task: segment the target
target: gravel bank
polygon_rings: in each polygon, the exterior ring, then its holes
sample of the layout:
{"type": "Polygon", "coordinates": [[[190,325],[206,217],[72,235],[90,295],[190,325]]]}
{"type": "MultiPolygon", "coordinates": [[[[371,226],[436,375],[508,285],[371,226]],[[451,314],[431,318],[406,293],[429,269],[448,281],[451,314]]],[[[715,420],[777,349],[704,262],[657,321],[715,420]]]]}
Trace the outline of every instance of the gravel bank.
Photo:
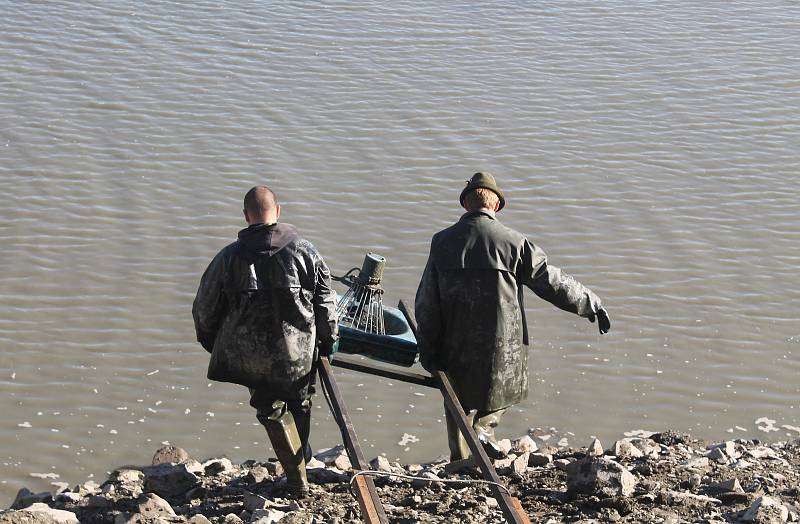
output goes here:
{"type": "MultiPolygon", "coordinates": [[[[550,447],[542,431],[534,431],[514,441],[502,441],[510,456],[494,463],[512,494],[520,499],[532,522],[757,523],[800,522],[800,440],[767,444],[754,440],[707,442],[669,431],[619,440],[606,447],[596,440],[579,449],[550,447]]],[[[0,524],[69,522],[122,524],[129,523],[340,523],[359,522],[359,507],[348,486],[353,473],[341,447],[322,450],[308,466],[311,496],[297,501],[284,496],[281,466],[273,460],[235,464],[223,457],[199,462],[179,448],[167,447],[157,450],[152,465],[117,469],[101,484],[89,482],[54,493],[33,493],[23,488],[10,508],[0,514],[0,524]]],[[[470,460],[452,464],[443,458],[426,464],[400,465],[379,457],[372,461],[373,470],[396,475],[374,478],[390,522],[499,523],[504,519],[485,484],[439,483],[437,479],[466,481],[481,478],[470,460]]]]}

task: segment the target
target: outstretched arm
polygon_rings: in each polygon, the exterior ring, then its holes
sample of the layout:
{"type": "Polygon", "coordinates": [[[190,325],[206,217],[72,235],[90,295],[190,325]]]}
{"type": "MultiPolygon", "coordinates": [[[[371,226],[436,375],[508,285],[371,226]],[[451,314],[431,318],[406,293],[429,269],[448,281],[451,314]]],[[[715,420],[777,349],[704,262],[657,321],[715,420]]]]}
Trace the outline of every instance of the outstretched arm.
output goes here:
{"type": "Polygon", "coordinates": [[[593,323],[596,316],[599,320],[599,329],[601,334],[607,333],[610,328],[610,321],[599,297],[591,290],[557,267],[548,264],[546,255],[541,249],[526,240],[524,259],[524,283],[539,297],[564,310],[588,319],[593,323]]]}

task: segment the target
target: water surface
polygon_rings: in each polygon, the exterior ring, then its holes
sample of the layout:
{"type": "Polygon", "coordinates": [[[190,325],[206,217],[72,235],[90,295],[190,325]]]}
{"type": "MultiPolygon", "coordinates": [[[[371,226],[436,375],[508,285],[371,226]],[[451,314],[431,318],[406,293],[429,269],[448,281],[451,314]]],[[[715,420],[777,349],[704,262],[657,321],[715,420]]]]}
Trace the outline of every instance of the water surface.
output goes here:
{"type": "MultiPolygon", "coordinates": [[[[283,203],[283,217],[314,242],[336,274],[359,264],[367,250],[386,255],[385,301],[413,298],[432,235],[459,217],[458,194],[473,171],[494,171],[509,201],[499,219],[529,236],[558,265],[601,294],[613,319],[612,333],[600,338],[594,326],[527,295],[532,335],[530,397],[502,424],[501,434],[516,437],[531,427],[553,428],[572,445],[584,445],[593,434],[609,443],[627,430],[672,428],[708,438],[752,437],[780,440],[798,436],[800,260],[800,124],[800,3],[779,1],[499,3],[337,2],[315,7],[264,2],[196,2],[191,9],[169,2],[0,2],[0,189],[5,197],[0,208],[0,389],[2,397],[0,492],[9,501],[20,486],[47,490],[53,481],[75,483],[124,463],[146,464],[162,441],[180,445],[199,458],[226,454],[235,461],[272,455],[243,388],[206,381],[207,354],[195,343],[190,306],[205,264],[243,228],[240,199],[252,184],[272,185],[283,203]]],[[[367,454],[420,462],[447,452],[438,392],[338,370],[339,380],[367,454]],[[400,446],[406,432],[420,440],[400,446]]],[[[312,443],[333,445],[339,436],[322,397],[317,395],[312,443]]]]}

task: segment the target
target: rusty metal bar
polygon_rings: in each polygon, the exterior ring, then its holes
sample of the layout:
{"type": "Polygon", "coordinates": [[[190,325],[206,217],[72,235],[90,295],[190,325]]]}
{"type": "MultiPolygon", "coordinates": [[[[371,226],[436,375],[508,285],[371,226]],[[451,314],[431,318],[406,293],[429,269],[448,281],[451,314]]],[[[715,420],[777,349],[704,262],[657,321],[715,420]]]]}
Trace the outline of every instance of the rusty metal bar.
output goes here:
{"type": "Polygon", "coordinates": [[[384,367],[374,366],[359,362],[355,362],[345,357],[337,355],[331,363],[332,366],[365,373],[404,382],[438,389],[439,385],[434,377],[421,374],[389,369],[384,367]]]}
{"type": "MultiPolygon", "coordinates": [[[[529,518],[517,498],[510,495],[499,487],[502,483],[487,455],[455,394],[449,379],[445,373],[437,370],[434,374],[439,383],[439,387],[444,399],[445,407],[457,424],[469,447],[473,457],[482,472],[484,479],[497,484],[490,484],[490,489],[497,501],[507,522],[514,524],[530,524],[529,518]]],[[[405,316],[416,337],[417,331],[417,325],[414,311],[401,300],[398,306],[405,316]]]]}
{"type": "MultiPolygon", "coordinates": [[[[334,416],[339,426],[347,453],[352,465],[359,470],[370,470],[369,465],[365,459],[359,444],[358,439],[342,398],[329,361],[324,357],[319,359],[319,372],[320,378],[330,398],[334,416]]],[[[355,480],[357,500],[361,509],[363,521],[369,524],[388,524],[388,519],[379,498],[372,477],[358,476],[355,480]]]]}

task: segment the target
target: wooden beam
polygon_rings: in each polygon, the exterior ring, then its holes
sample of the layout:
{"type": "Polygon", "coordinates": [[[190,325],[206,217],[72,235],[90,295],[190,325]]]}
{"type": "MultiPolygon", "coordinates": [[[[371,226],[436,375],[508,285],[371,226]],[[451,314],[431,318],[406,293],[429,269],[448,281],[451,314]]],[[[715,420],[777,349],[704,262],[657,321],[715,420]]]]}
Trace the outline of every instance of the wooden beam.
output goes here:
{"type": "MultiPolygon", "coordinates": [[[[333,373],[330,362],[322,356],[319,360],[319,374],[324,387],[329,396],[334,413],[334,417],[339,425],[345,447],[352,466],[358,470],[370,470],[369,465],[365,459],[352,423],[348,414],[333,373]]],[[[388,519],[380,501],[372,478],[362,475],[355,478],[356,495],[362,514],[363,521],[369,524],[388,524],[388,519]]]]}
{"type": "MultiPolygon", "coordinates": [[[[432,375],[438,380],[440,389],[443,396],[446,409],[457,424],[470,449],[473,457],[482,472],[484,479],[496,483],[489,486],[508,523],[515,524],[530,524],[530,520],[521,505],[518,499],[509,495],[507,491],[499,487],[502,483],[476,434],[455,394],[449,379],[445,372],[438,370],[432,375]]],[[[401,300],[398,307],[405,315],[414,334],[417,335],[417,324],[413,309],[401,300]]]]}

